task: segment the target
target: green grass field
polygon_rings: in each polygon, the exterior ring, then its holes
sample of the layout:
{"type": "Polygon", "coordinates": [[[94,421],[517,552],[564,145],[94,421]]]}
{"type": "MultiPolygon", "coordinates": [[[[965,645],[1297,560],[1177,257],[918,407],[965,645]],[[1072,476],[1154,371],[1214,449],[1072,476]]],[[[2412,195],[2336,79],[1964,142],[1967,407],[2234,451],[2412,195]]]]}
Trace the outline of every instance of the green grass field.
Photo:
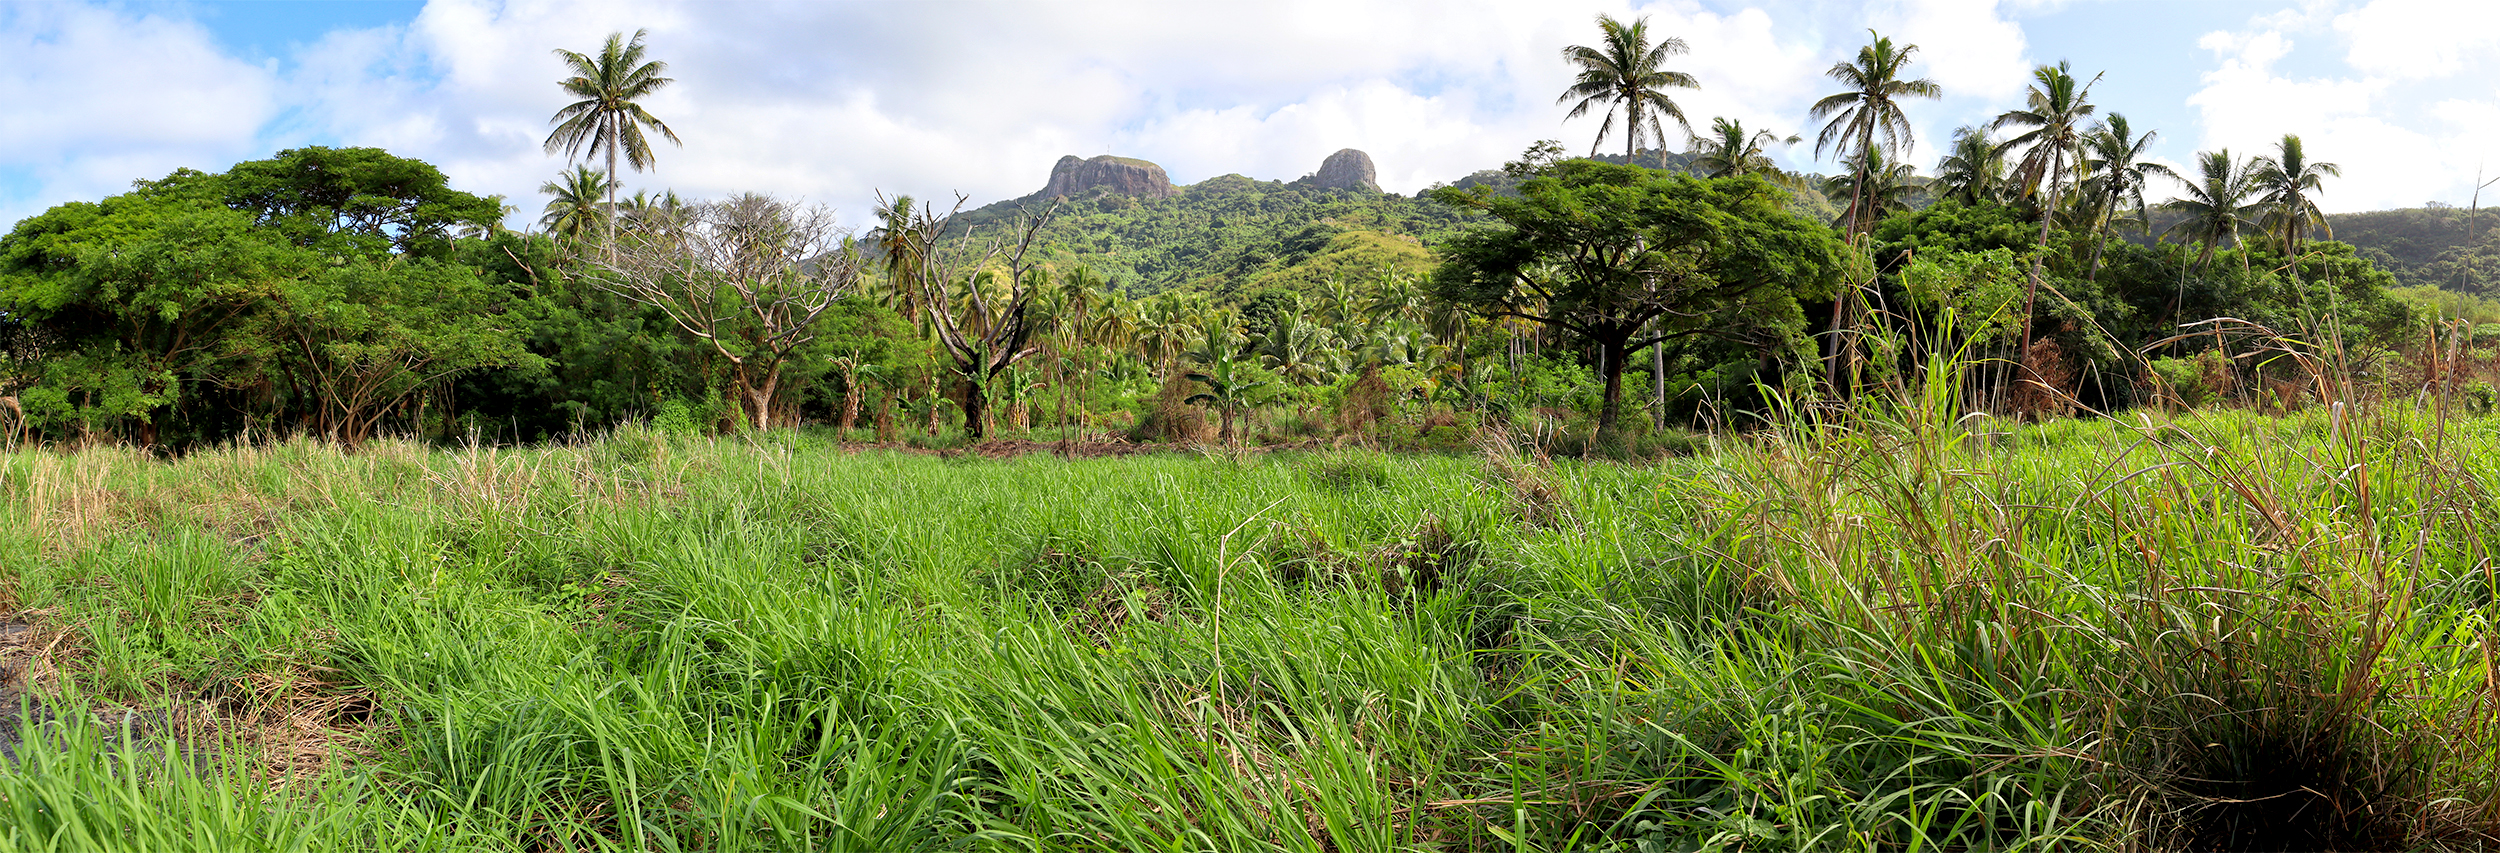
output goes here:
{"type": "Polygon", "coordinates": [[[583,445],[499,451],[378,443],[351,452],[305,443],[224,449],[164,462],[117,450],[0,455],[0,603],[18,614],[0,634],[30,716],[0,788],[0,848],[71,850],[1772,850],[2475,849],[2500,822],[2500,641],[2493,637],[2500,422],[2433,420],[2392,404],[2366,416],[2205,414],[2013,428],[1879,413],[1718,441],[1712,452],[1649,466],[1350,452],[995,461],[845,450],[808,435],[686,440],[634,429],[583,445]]]}

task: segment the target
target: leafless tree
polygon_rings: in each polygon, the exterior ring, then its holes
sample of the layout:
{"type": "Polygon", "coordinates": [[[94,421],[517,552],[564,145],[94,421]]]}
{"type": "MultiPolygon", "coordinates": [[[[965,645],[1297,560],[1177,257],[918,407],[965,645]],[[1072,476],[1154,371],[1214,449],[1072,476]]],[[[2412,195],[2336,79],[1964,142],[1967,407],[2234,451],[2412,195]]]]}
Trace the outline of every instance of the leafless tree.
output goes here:
{"type": "MultiPolygon", "coordinates": [[[[1042,327],[1032,305],[1050,286],[1049,276],[1031,256],[1039,234],[1058,210],[1055,201],[1039,212],[1022,211],[1003,232],[983,235],[969,228],[949,244],[943,234],[965,201],[961,195],[943,217],[927,204],[900,217],[891,217],[887,228],[904,230],[888,239],[916,251],[920,262],[898,269],[896,287],[916,295],[929,310],[931,329],[961,380],[966,433],[976,442],[986,436],[985,416],[990,382],[1015,363],[1041,350],[1036,334],[1042,327]]],[[[880,196],[880,210],[897,207],[880,196]]]]}
{"type": "Polygon", "coordinates": [[[857,283],[861,259],[849,232],[836,226],[832,210],[821,206],[800,205],[756,193],[650,212],[643,226],[619,235],[615,259],[604,263],[599,284],[622,296],[663,310],[679,327],[707,344],[731,364],[734,383],[749,421],[758,429],[772,427],[780,378],[792,354],[815,338],[818,318],[857,283]]]}

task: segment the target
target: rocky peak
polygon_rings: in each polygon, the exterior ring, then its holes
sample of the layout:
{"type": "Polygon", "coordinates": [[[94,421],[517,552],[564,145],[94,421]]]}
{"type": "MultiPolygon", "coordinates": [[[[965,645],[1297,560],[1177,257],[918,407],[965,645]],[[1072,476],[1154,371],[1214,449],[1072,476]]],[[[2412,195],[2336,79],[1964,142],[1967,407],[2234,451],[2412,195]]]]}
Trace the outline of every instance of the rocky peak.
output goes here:
{"type": "Polygon", "coordinates": [[[1158,198],[1169,197],[1177,193],[1162,167],[1149,161],[1105,155],[1084,159],[1069,155],[1061,158],[1054,167],[1047,185],[1038,195],[1043,198],[1078,195],[1102,186],[1117,194],[1158,198]]]}
{"type": "Polygon", "coordinates": [[[1364,151],[1348,148],[1333,153],[1326,158],[1312,179],[1317,188],[1332,190],[1361,188],[1377,192],[1376,171],[1372,160],[1364,151]]]}

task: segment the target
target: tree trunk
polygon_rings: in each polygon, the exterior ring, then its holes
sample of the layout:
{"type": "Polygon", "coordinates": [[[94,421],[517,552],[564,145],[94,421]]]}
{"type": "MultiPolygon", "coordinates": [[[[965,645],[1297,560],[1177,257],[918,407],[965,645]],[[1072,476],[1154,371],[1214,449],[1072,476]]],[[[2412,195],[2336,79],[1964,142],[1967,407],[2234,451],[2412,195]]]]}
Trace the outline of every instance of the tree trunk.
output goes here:
{"type": "Polygon", "coordinates": [[[759,382],[752,376],[747,365],[740,365],[736,373],[736,378],[750,411],[752,424],[758,432],[770,429],[773,403],[782,366],[777,363],[764,372],[759,382]]]}
{"type": "Polygon", "coordinates": [[[1602,447],[1609,443],[1618,430],[1622,391],[1621,383],[1625,356],[1623,339],[1600,342],[1601,372],[1604,380],[1601,410],[1593,444],[1602,447]]]}
{"type": "Polygon", "coordinates": [[[1653,396],[1653,404],[1655,408],[1655,426],[1661,430],[1666,426],[1666,386],[1664,353],[1665,347],[1653,344],[1652,348],[1653,396]]]}
{"type": "Polygon", "coordinates": [[[1219,441],[1228,446],[1236,445],[1235,420],[1235,407],[1229,403],[1221,406],[1220,419],[1219,441]]]}
{"type": "MultiPolygon", "coordinates": [[[[837,430],[847,430],[855,426],[860,415],[862,390],[859,385],[855,369],[846,368],[844,372],[845,389],[844,403],[837,430]]],[[[837,439],[841,435],[837,431],[837,439]]]]}
{"type": "Polygon", "coordinates": [[[2051,167],[2046,177],[2049,187],[2047,198],[2041,212],[2042,220],[2038,238],[2039,253],[2033,259],[2026,294],[2021,338],[2016,355],[2023,363],[2023,376],[2017,379],[2029,379],[2028,355],[2033,338],[2033,319],[2036,303],[2036,295],[2044,275],[2044,256],[2051,225],[2059,197],[2058,173],[2062,171],[2062,149],[2053,152],[2051,167]]]}
{"type": "Polygon", "coordinates": [[[978,443],[987,437],[985,418],[988,414],[986,395],[978,376],[968,375],[963,384],[964,404],[964,429],[971,442],[978,443]]]}
{"type": "Polygon", "coordinates": [[[607,163],[605,239],[609,263],[614,264],[616,260],[615,227],[616,223],[617,157],[617,144],[621,136],[615,123],[622,120],[617,114],[611,113],[608,138],[606,147],[607,163]]]}

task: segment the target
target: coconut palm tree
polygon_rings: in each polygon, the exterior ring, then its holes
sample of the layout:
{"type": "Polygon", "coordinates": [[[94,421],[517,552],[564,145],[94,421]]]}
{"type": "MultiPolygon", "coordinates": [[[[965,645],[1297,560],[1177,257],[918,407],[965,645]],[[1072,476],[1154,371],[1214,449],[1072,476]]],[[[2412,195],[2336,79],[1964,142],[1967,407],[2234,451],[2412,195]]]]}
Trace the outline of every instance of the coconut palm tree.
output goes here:
{"type": "Polygon", "coordinates": [[[2082,187],[2082,195],[2091,201],[2096,229],[2092,255],[2087,270],[2087,280],[2095,280],[2108,233],[2122,208],[2130,209],[2139,228],[2149,228],[2149,212],[2143,189],[2155,175],[2178,179],[2177,173],[2160,163],[2144,160],[2145,151],[2158,137],[2157,130],[2134,136],[2124,115],[2113,113],[2084,138],[2083,171],[2091,176],[2082,187]]]}
{"type": "Polygon", "coordinates": [[[1076,401],[1090,397],[1090,386],[1076,397],[1070,397],[1073,376],[1091,377],[1091,373],[1082,369],[1081,363],[1094,331],[1090,315],[1106,298],[1108,282],[1087,265],[1080,264],[1062,274],[1053,295],[1065,322],[1060,325],[1059,340],[1055,346],[1062,388],[1062,412],[1064,418],[1076,411],[1076,401]],[[1069,361],[1080,362],[1072,374],[1069,361]]]}
{"type": "Polygon", "coordinates": [[[569,245],[578,245],[599,228],[607,217],[601,203],[610,186],[602,174],[586,166],[576,166],[556,179],[542,184],[538,191],[551,197],[544,208],[538,224],[560,241],[569,245]]]}
{"type": "MultiPolygon", "coordinates": [[[[1827,196],[1849,195],[1862,200],[1865,212],[1873,221],[1880,221],[1885,216],[1908,209],[1910,197],[1918,188],[1909,181],[1915,174],[1915,169],[1911,164],[1885,161],[1881,148],[1870,148],[1851,158],[1848,172],[1825,179],[1821,191],[1827,196]]],[[[1849,214],[1843,213],[1841,219],[1834,222],[1835,226],[1846,225],[1849,214]]]]}
{"type": "Polygon", "coordinates": [[[914,208],[914,199],[908,195],[898,195],[889,200],[881,197],[877,212],[880,226],[870,230],[865,239],[882,253],[888,281],[893,284],[888,305],[907,322],[922,324],[925,319],[921,310],[922,294],[915,288],[904,283],[919,281],[921,270],[927,265],[932,248],[922,241],[917,230],[910,226],[918,212],[914,208]]]}
{"type": "Polygon", "coordinates": [[[1391,322],[1419,318],[1424,311],[1428,298],[1419,278],[1391,263],[1380,269],[1377,279],[1377,287],[1365,313],[1373,322],[1391,322]]]}
{"type": "MultiPolygon", "coordinates": [[[[1846,85],[1849,90],[1822,98],[1809,111],[1814,120],[1828,120],[1817,139],[1817,158],[1838,142],[1844,155],[1852,156],[1876,147],[1879,134],[1886,154],[1895,155],[1912,143],[1913,131],[1902,112],[1901,101],[1911,97],[1940,98],[1942,88],[1928,78],[1902,79],[1907,67],[1912,64],[1919,47],[1913,44],[1895,46],[1891,40],[1869,30],[1872,42],[1860,50],[1854,62],[1841,62],[1826,71],[1828,76],[1846,85]]],[[[1853,197],[1848,213],[1851,230],[1861,233],[1872,227],[1873,219],[1860,210],[1860,200],[1853,197]]],[[[1859,165],[1871,165],[1880,161],[1858,157],[1859,165]]],[[[1868,186],[1867,177],[1860,175],[1856,186],[1868,186]]]]}
{"type": "Polygon", "coordinates": [[[1645,132],[1662,148],[1665,137],[1660,118],[1672,118],[1689,133],[1689,126],[1680,107],[1662,91],[1667,88],[1698,89],[1698,82],[1689,74],[1661,68],[1667,57],[1686,53],[1689,48],[1681,38],[1669,37],[1652,45],[1644,16],[1627,25],[1601,13],[1596,19],[1605,38],[1599,47],[1574,45],[1563,49],[1564,59],[1581,70],[1578,76],[1556,104],[1579,100],[1565,119],[1576,118],[1603,104],[1606,108],[1605,119],[1592,145],[1591,157],[1612,131],[1619,112],[1624,120],[1627,164],[1633,160],[1645,132]]]}
{"type": "Polygon", "coordinates": [[[622,200],[618,212],[621,226],[629,230],[646,229],[668,221],[686,207],[685,202],[672,191],[656,195],[638,190],[633,195],[622,200]]]}
{"type": "MultiPolygon", "coordinates": [[[[605,154],[608,206],[614,208],[617,183],[617,163],[620,153],[634,170],[643,171],[656,162],[643,130],[654,129],[672,144],[683,144],[667,125],[636,102],[669,85],[674,79],[661,76],[667,68],[665,61],[644,61],[644,30],[637,30],[629,42],[621,33],[611,33],[596,57],[562,49],[553,51],[575,75],[558,82],[565,92],[581,99],[558,110],[549,121],[557,125],[543,145],[546,151],[564,150],[568,159],[584,153],[594,157],[605,154]]],[[[613,242],[614,216],[607,222],[609,240],[613,242]]]]}
{"type": "Polygon", "coordinates": [[[1333,276],[1320,287],[1319,313],[1325,318],[1324,322],[1334,325],[1354,322],[1358,315],[1359,289],[1352,281],[1341,273],[1333,276]]]}
{"type": "Polygon", "coordinates": [[[2241,231],[2249,226],[2261,207],[2247,201],[2256,191],[2250,169],[2232,157],[2228,149],[2200,153],[2197,157],[2198,177],[2193,181],[2173,175],[2185,186],[2185,195],[2161,205],[2163,209],[2186,215],[2166,232],[2199,242],[2201,247],[2194,264],[2200,268],[2210,262],[2216,251],[2226,243],[2237,245],[2241,231]]]}
{"type": "Polygon", "coordinates": [[[2331,226],[2312,196],[2321,191],[2323,177],[2340,177],[2340,167],[2334,163],[2307,159],[2300,136],[2287,133],[2280,141],[2275,155],[2255,157],[2249,164],[2249,178],[2254,190],[2263,194],[2259,202],[2262,212],[2260,227],[2278,238],[2287,258],[2296,258],[2301,237],[2312,229],[2322,229],[2332,238],[2331,226]]]}
{"type": "Polygon", "coordinates": [[[1302,385],[1315,385],[1327,382],[1342,368],[1339,351],[1333,335],[1324,328],[1301,317],[1289,317],[1259,341],[1259,354],[1263,363],[1286,381],[1302,385]]]}
{"type": "Polygon", "coordinates": [[[1800,137],[1792,135],[1783,139],[1767,129],[1748,134],[1741,122],[1717,116],[1708,135],[1692,135],[1689,144],[1694,157],[1690,162],[1691,169],[1707,177],[1716,178],[1749,174],[1778,173],[1778,167],[1766,154],[1766,147],[1773,144],[1788,145],[1800,141],[1800,137]]]}
{"type": "MultiPolygon", "coordinates": [[[[2025,108],[2004,113],[1993,122],[1992,129],[2021,127],[2029,129],[2000,143],[2001,150],[2024,149],[2024,155],[2016,165],[2014,179],[2028,197],[2046,188],[2045,202],[2040,207],[2039,247],[2046,250],[2051,222],[2059,208],[2060,188],[2071,164],[2080,160],[2082,121],[2096,110],[2087,100],[2091,83],[2078,84],[2066,61],[2053,66],[2044,65],[2035,69],[2025,108]]],[[[2032,341],[2032,314],[2043,275],[2041,254],[2035,252],[2026,289],[2023,332],[2017,354],[2028,354],[2032,341]]]]}
{"type": "Polygon", "coordinates": [[[1976,205],[1983,200],[1998,200],[2006,179],[2006,166],[2003,150],[1990,140],[1988,130],[1977,127],[1966,126],[1955,130],[1948,154],[1940,160],[1937,166],[1939,188],[1946,197],[1957,199],[1966,206],[1976,205]]]}

